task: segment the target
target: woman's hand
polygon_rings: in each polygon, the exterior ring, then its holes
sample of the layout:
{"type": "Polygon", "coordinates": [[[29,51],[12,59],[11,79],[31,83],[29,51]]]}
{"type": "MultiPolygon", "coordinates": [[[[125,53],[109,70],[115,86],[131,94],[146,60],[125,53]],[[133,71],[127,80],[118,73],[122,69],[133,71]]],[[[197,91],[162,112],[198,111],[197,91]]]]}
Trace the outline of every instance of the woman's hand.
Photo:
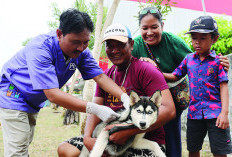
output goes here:
{"type": "Polygon", "coordinates": [[[221,53],[217,54],[219,55],[220,64],[224,66],[224,68],[228,73],[228,71],[230,67],[230,65],[228,57],[224,56],[223,57],[221,53]]]}
{"type": "Polygon", "coordinates": [[[157,65],[152,59],[144,57],[140,57],[141,62],[142,61],[145,61],[150,63],[157,67],[157,65]]]}

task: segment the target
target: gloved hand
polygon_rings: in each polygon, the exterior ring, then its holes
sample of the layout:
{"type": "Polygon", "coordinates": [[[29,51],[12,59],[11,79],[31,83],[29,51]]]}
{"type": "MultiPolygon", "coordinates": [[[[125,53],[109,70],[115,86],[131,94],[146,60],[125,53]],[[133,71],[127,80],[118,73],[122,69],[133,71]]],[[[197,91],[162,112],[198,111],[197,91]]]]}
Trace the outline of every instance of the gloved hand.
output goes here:
{"type": "Polygon", "coordinates": [[[121,115],[115,112],[110,108],[105,106],[96,104],[91,102],[88,102],[86,108],[86,113],[93,114],[94,114],[99,117],[102,121],[107,123],[114,120],[120,116],[121,115]]]}
{"type": "Polygon", "coordinates": [[[121,100],[123,103],[124,108],[127,110],[129,110],[130,106],[130,100],[129,96],[125,93],[124,92],[121,96],[121,100]]]}

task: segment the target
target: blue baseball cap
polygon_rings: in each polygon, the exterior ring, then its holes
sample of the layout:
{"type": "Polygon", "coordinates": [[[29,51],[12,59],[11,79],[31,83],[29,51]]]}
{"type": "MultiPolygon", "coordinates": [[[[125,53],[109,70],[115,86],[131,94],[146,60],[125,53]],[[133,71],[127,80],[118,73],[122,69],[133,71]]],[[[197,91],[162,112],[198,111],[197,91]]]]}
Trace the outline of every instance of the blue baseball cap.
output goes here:
{"type": "Polygon", "coordinates": [[[218,27],[216,21],[210,16],[201,16],[191,22],[190,28],[188,32],[184,33],[187,34],[189,34],[194,32],[201,33],[205,33],[218,32],[218,27]]]}

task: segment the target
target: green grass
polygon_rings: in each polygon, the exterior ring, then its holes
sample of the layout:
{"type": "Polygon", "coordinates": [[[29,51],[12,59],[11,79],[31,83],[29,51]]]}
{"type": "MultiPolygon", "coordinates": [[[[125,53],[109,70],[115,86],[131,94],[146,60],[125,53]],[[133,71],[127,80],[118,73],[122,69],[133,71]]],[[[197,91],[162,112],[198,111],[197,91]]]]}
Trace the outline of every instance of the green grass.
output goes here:
{"type": "MultiPolygon", "coordinates": [[[[57,112],[49,107],[45,107],[40,111],[38,116],[37,123],[35,131],[34,139],[29,148],[30,156],[31,157],[57,157],[57,148],[59,144],[60,143],[70,138],[78,135],[79,131],[77,130],[80,128],[76,125],[71,125],[65,126],[63,125],[62,108],[59,108],[57,112]]],[[[0,128],[0,157],[3,157],[3,144],[2,135],[2,131],[0,128]]]]}

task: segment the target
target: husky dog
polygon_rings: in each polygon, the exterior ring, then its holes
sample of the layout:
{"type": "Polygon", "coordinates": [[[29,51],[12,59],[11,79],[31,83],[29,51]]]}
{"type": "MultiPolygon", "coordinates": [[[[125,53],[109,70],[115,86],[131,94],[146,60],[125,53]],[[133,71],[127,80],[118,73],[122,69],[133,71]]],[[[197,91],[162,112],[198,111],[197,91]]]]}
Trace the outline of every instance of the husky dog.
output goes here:
{"type": "Polygon", "coordinates": [[[116,126],[109,131],[105,131],[104,128],[107,124],[102,122],[98,124],[93,133],[93,137],[97,138],[96,142],[90,154],[85,146],[83,148],[80,157],[87,157],[89,154],[89,157],[101,157],[105,149],[110,156],[114,156],[116,157],[122,155],[130,147],[136,149],[148,149],[154,152],[157,157],[165,157],[165,155],[162,151],[157,143],[153,141],[148,140],[144,138],[145,133],[138,134],[135,136],[130,138],[125,144],[121,145],[117,145],[109,142],[108,139],[111,134],[117,131],[130,128],[134,128],[136,127],[142,130],[146,129],[156,122],[158,115],[158,109],[161,104],[161,92],[157,91],[150,97],[139,97],[133,90],[130,95],[131,105],[130,110],[126,110],[122,111],[121,116],[118,120],[110,123],[111,124],[116,124],[129,123],[132,125],[122,126],[116,126]]]}

